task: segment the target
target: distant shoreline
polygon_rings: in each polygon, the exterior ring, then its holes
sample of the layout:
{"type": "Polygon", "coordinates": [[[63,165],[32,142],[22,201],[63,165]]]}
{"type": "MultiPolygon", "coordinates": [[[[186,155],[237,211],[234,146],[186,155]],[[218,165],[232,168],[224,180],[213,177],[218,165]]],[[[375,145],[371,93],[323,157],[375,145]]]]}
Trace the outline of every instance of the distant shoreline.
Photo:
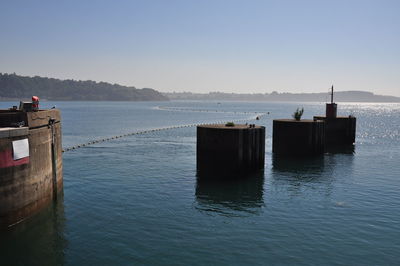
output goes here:
{"type": "MultiPolygon", "coordinates": [[[[66,100],[48,99],[44,99],[39,97],[41,102],[87,102],[167,102],[170,100],[66,100]]],[[[5,98],[0,98],[0,102],[17,102],[19,103],[21,101],[31,101],[31,99],[29,98],[9,98],[3,99],[5,98]]]]}
{"type": "MultiPolygon", "coordinates": [[[[243,100],[215,100],[193,99],[172,99],[169,101],[154,100],[152,101],[141,101],[107,100],[108,101],[102,100],[67,100],[45,99],[41,99],[40,102],[125,102],[129,103],[157,102],[161,103],[170,102],[206,102],[222,103],[226,102],[226,103],[230,102],[247,103],[251,102],[258,103],[310,103],[323,104],[328,103],[325,101],[293,101],[295,100],[289,101],[277,101],[243,100]]],[[[396,102],[372,101],[335,101],[335,103],[343,103],[350,104],[369,103],[374,104],[378,103],[387,104],[399,104],[400,101],[396,102]]],[[[18,105],[20,101],[31,101],[31,99],[0,99],[0,102],[14,102],[18,105]]]]}
{"type": "MultiPolygon", "coordinates": [[[[324,104],[329,102],[327,101],[294,101],[296,100],[290,101],[275,101],[245,100],[208,100],[188,99],[172,99],[169,101],[174,102],[210,102],[221,103],[221,104],[225,102],[240,102],[247,103],[251,102],[258,103],[313,103],[324,104]]],[[[335,103],[355,103],[353,104],[360,103],[385,103],[389,104],[400,103],[400,101],[396,102],[388,102],[380,101],[382,102],[374,101],[376,102],[370,101],[335,101],[335,103]]]]}
{"type": "MultiPolygon", "coordinates": [[[[166,92],[162,93],[156,90],[149,88],[143,88],[141,89],[103,82],[74,80],[63,80],[36,76],[32,77],[13,74],[4,74],[0,73],[0,101],[11,101],[30,100],[30,97],[34,95],[38,96],[44,101],[101,101],[124,102],[142,102],[178,100],[201,101],[230,101],[253,102],[326,102],[330,101],[330,97],[327,92],[313,93],[296,93],[278,92],[274,91],[270,93],[233,93],[215,92],[203,93],[181,92],[166,92]]],[[[392,96],[379,95],[366,91],[335,91],[334,96],[334,102],[357,102],[380,103],[400,103],[400,97],[392,96]]]]}
{"type": "Polygon", "coordinates": [[[26,76],[21,76],[14,73],[12,74],[0,73],[0,99],[30,99],[31,96],[36,95],[43,99],[53,100],[78,101],[168,101],[169,99],[156,90],[149,88],[143,88],[139,89],[132,86],[131,87],[103,82],[99,82],[88,80],[84,81],[80,80],[65,80],[36,76],[32,77],[26,76]]]}
{"type": "MultiPolygon", "coordinates": [[[[250,102],[248,101],[257,102],[330,102],[330,96],[326,93],[280,93],[276,92],[268,93],[240,94],[232,93],[212,92],[208,93],[173,92],[174,93],[162,93],[171,100],[190,100],[213,101],[241,101],[250,102]]],[[[334,102],[359,102],[382,103],[400,103],[400,97],[392,96],[376,95],[370,92],[364,91],[339,91],[334,93],[334,102]]]]}

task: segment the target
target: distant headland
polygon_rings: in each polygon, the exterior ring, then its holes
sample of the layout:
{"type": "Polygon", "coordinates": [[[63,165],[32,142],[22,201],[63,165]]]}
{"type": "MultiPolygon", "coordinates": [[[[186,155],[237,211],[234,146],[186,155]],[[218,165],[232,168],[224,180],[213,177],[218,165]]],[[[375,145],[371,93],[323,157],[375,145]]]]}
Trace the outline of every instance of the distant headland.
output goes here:
{"type": "MultiPolygon", "coordinates": [[[[268,93],[240,94],[232,93],[214,92],[206,93],[176,92],[171,93],[162,93],[171,100],[199,100],[222,101],[258,101],[281,102],[293,101],[300,102],[326,102],[330,100],[329,92],[313,93],[280,93],[276,92],[268,93]]],[[[390,96],[376,95],[370,92],[364,91],[335,91],[334,100],[337,102],[400,102],[400,97],[390,96]]]]}
{"type": "Polygon", "coordinates": [[[68,80],[63,80],[51,78],[35,76],[33,77],[21,76],[14,74],[4,74],[0,73],[0,100],[30,99],[33,95],[37,95],[46,100],[73,101],[166,101],[169,99],[156,90],[148,88],[138,89],[134,87],[129,87],[116,84],[112,84],[104,82],[68,80]]]}

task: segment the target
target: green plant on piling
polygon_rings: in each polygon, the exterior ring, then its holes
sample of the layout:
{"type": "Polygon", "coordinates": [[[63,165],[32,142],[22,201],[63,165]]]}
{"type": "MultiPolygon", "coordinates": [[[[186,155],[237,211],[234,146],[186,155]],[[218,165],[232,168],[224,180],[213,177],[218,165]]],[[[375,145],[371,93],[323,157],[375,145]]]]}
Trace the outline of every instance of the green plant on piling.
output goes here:
{"type": "Polygon", "coordinates": [[[295,112],[294,112],[292,116],[293,116],[293,117],[296,121],[300,121],[301,120],[301,116],[302,116],[304,112],[304,108],[297,108],[295,112]]]}
{"type": "Polygon", "coordinates": [[[227,127],[234,127],[235,126],[234,122],[228,122],[224,125],[227,127]]]}

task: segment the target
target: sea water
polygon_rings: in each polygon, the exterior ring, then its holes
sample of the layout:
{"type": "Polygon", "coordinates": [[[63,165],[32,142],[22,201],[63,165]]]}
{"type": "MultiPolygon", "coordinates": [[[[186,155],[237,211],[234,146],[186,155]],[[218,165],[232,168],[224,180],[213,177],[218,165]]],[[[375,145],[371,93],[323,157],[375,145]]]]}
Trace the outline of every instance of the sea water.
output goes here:
{"type": "MultiPolygon", "coordinates": [[[[289,118],[297,107],[305,107],[304,118],[324,114],[325,103],[286,103],[206,102],[173,101],[169,102],[41,102],[41,108],[58,107],[62,113],[63,147],[69,147],[94,140],[145,130],[172,126],[253,118],[255,113],[267,113],[258,120],[247,121],[266,126],[266,153],[265,170],[262,174],[230,182],[203,182],[196,179],[196,127],[189,127],[151,132],[100,143],[63,153],[64,177],[64,195],[59,201],[32,218],[0,233],[0,265],[326,265],[399,265],[400,229],[400,104],[338,103],[339,115],[353,115],[357,117],[357,136],[355,148],[333,150],[318,158],[276,159],[271,152],[272,120],[276,118],[289,118]]],[[[1,102],[0,107],[5,108],[16,104],[1,102]]]]}

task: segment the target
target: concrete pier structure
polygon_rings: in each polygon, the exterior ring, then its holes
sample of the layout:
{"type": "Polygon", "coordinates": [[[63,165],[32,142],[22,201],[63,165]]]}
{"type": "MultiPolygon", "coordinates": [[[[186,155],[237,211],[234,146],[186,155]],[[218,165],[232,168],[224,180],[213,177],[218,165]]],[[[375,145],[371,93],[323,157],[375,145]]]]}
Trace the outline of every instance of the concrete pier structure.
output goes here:
{"type": "Polygon", "coordinates": [[[298,121],[293,119],[279,119],[277,120],[273,120],[273,153],[277,155],[291,156],[300,155],[312,155],[323,154],[325,147],[325,121],[302,120],[298,121]]]}
{"type": "Polygon", "coordinates": [[[264,168],[265,156],[265,127],[261,126],[238,125],[228,126],[221,124],[216,124],[212,125],[203,125],[197,127],[197,175],[201,178],[234,178],[244,176],[249,173],[253,173],[264,168]]]}
{"type": "Polygon", "coordinates": [[[35,112],[25,112],[17,110],[0,110],[0,228],[9,226],[19,222],[33,215],[53,201],[63,191],[62,153],[60,113],[59,110],[53,109],[51,110],[42,110],[35,112]]]}

